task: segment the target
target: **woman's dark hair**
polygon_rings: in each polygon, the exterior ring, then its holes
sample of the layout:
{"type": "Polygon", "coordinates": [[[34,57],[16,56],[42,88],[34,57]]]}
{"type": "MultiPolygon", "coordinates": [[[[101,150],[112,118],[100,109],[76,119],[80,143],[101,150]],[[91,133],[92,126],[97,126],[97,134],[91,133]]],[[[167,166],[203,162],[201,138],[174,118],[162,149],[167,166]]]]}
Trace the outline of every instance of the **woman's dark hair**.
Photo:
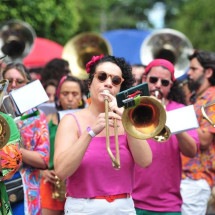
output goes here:
{"type": "Polygon", "coordinates": [[[56,89],[58,85],[58,81],[54,79],[49,79],[51,80],[46,81],[43,86],[44,86],[45,91],[47,87],[51,85],[52,86],[56,87],[56,89]]]}
{"type": "Polygon", "coordinates": [[[111,62],[115,64],[120,67],[120,68],[122,72],[122,76],[124,80],[122,83],[120,90],[121,91],[127,90],[128,89],[132,86],[135,81],[132,74],[132,70],[131,65],[126,62],[124,58],[121,58],[113,56],[107,55],[109,56],[105,56],[97,61],[90,67],[90,71],[89,75],[88,84],[89,86],[91,84],[94,77],[94,74],[97,66],[102,63],[107,62],[111,62]]]}
{"type": "Polygon", "coordinates": [[[55,100],[56,109],[59,110],[63,110],[62,106],[61,105],[58,100],[59,98],[59,96],[60,90],[64,82],[67,81],[76,82],[80,87],[82,99],[82,101],[79,107],[77,108],[84,108],[85,106],[85,102],[83,98],[84,92],[84,88],[81,80],[78,78],[71,75],[65,75],[67,76],[63,76],[59,82],[57,89],[55,100]]]}
{"type": "Polygon", "coordinates": [[[2,73],[2,77],[5,78],[5,74],[8,70],[13,69],[13,68],[18,70],[27,81],[28,82],[32,81],[31,80],[31,77],[29,72],[27,68],[21,63],[13,63],[15,62],[7,64],[5,68],[3,69],[2,73]]]}
{"type": "Polygon", "coordinates": [[[167,97],[168,100],[170,100],[183,104],[187,105],[186,104],[186,102],[185,97],[186,99],[184,92],[181,88],[180,86],[180,82],[177,80],[175,81],[174,81],[169,93],[167,97]]]}

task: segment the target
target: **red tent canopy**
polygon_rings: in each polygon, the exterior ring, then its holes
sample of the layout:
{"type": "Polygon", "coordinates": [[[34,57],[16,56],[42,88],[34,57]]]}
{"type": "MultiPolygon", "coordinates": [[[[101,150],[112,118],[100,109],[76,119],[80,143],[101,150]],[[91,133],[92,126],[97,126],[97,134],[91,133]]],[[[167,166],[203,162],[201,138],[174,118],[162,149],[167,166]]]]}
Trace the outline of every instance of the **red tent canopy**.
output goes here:
{"type": "Polygon", "coordinates": [[[33,68],[44,67],[45,64],[51,60],[55,58],[61,58],[62,56],[63,46],[55,42],[45,38],[41,38],[37,37],[34,42],[34,44],[32,50],[27,57],[25,57],[23,61],[24,65],[28,68],[33,68]]]}

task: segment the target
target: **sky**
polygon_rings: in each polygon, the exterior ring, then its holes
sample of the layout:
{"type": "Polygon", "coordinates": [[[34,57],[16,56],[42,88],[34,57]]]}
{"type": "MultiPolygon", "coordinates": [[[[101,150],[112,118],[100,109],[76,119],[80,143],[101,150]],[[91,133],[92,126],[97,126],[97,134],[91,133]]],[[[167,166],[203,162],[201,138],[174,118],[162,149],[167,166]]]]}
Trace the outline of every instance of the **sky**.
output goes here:
{"type": "Polygon", "coordinates": [[[164,26],[164,19],[166,11],[165,9],[165,5],[161,2],[156,2],[158,3],[155,3],[152,9],[152,10],[149,11],[148,18],[150,22],[154,25],[154,28],[159,29],[159,28],[163,28],[164,26]]]}

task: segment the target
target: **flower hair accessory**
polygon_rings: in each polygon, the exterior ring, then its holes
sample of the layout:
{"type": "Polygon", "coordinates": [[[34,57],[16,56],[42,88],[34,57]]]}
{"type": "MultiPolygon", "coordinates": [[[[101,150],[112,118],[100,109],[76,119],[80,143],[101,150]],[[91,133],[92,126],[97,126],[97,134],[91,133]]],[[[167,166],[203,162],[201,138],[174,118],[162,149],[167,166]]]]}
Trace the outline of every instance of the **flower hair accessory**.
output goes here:
{"type": "Polygon", "coordinates": [[[95,64],[97,61],[104,57],[104,55],[102,54],[98,56],[93,56],[91,60],[86,64],[86,69],[87,73],[90,73],[91,66],[95,64]]]}

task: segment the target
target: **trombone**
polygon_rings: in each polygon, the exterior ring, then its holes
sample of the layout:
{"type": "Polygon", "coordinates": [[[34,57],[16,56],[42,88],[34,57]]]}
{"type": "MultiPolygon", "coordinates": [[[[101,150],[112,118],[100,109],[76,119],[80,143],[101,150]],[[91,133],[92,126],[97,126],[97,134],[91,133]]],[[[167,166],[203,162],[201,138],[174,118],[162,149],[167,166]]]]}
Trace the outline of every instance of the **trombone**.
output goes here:
{"type": "MultiPolygon", "coordinates": [[[[117,100],[118,107],[124,106],[124,110],[122,116],[122,123],[124,128],[129,135],[135,138],[144,140],[147,139],[152,138],[157,141],[160,142],[166,141],[171,135],[170,129],[165,125],[166,121],[166,112],[164,107],[158,99],[152,96],[144,96],[141,94],[148,94],[144,88],[147,84],[145,83],[140,85],[133,87],[126,91],[121,92],[116,96],[117,100]]],[[[118,120],[114,119],[114,132],[115,138],[116,156],[114,156],[110,148],[109,134],[108,117],[109,106],[108,103],[108,98],[105,97],[105,109],[106,131],[106,148],[109,155],[111,159],[114,168],[119,169],[120,167],[120,159],[118,138],[117,127],[117,121],[118,120]]]]}
{"type": "MultiPolygon", "coordinates": [[[[167,126],[165,126],[166,120],[166,112],[164,107],[158,99],[154,97],[149,95],[148,85],[147,83],[143,83],[139,85],[119,93],[116,95],[118,107],[124,106],[124,111],[122,117],[122,123],[127,133],[135,138],[140,139],[145,139],[154,138],[157,142],[162,142],[165,137],[162,137],[163,132],[167,126]],[[159,138],[155,139],[157,135],[159,138]]],[[[168,135],[170,135],[170,131],[168,135]]]]}
{"type": "MultiPolygon", "coordinates": [[[[106,96],[104,100],[105,102],[105,113],[106,129],[106,148],[109,155],[111,159],[113,167],[116,169],[120,169],[120,158],[119,149],[118,136],[117,121],[118,120],[114,119],[114,129],[115,143],[116,155],[114,156],[111,150],[110,145],[109,133],[108,118],[109,104],[108,99],[106,96]]],[[[104,92],[109,92],[108,90],[104,90],[104,92]]]]}
{"type": "Polygon", "coordinates": [[[214,128],[215,126],[215,121],[214,123],[212,119],[209,119],[211,118],[207,115],[206,111],[206,108],[210,107],[214,105],[215,105],[215,101],[213,101],[211,102],[206,104],[201,107],[201,111],[204,119],[206,119],[214,128]]]}

